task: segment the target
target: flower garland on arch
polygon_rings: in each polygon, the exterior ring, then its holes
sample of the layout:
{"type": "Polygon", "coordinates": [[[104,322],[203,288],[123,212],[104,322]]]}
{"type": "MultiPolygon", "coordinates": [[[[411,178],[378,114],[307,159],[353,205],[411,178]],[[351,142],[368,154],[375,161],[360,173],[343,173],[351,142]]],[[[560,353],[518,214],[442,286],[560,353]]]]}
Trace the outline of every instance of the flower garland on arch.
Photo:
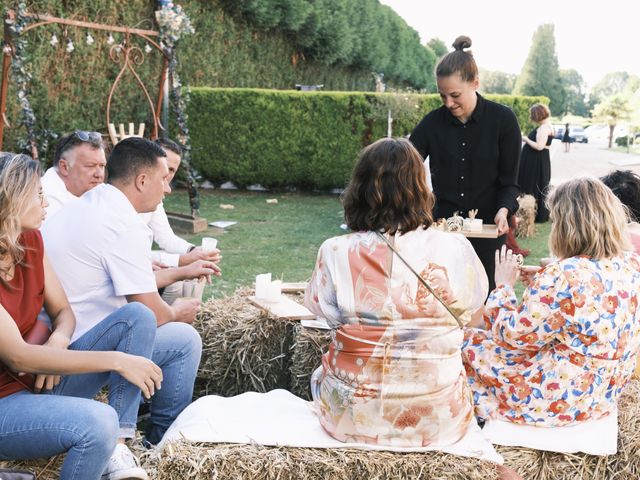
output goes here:
{"type": "Polygon", "coordinates": [[[192,217],[197,217],[199,213],[200,203],[197,187],[197,174],[191,165],[191,145],[188,124],[188,115],[186,111],[190,96],[188,87],[182,85],[178,71],[178,61],[176,53],[176,46],[183,35],[195,33],[187,15],[179,5],[174,5],[171,0],[159,0],[159,8],[155,14],[157,23],[159,27],[159,36],[160,44],[168,60],[168,78],[173,110],[175,114],[179,132],[177,139],[182,148],[182,161],[185,167],[187,184],[192,217]]]}
{"type": "MultiPolygon", "coordinates": [[[[20,148],[29,151],[35,160],[38,155],[37,149],[36,118],[29,99],[29,84],[32,78],[31,74],[27,68],[27,37],[22,35],[23,31],[27,26],[31,19],[26,14],[26,4],[23,2],[19,2],[15,11],[15,20],[11,20],[5,12],[5,21],[14,38],[13,45],[13,56],[11,72],[15,80],[17,95],[20,107],[20,125],[24,125],[26,129],[26,138],[21,142],[20,148]]],[[[5,44],[3,49],[12,49],[9,45],[5,44]]]]}

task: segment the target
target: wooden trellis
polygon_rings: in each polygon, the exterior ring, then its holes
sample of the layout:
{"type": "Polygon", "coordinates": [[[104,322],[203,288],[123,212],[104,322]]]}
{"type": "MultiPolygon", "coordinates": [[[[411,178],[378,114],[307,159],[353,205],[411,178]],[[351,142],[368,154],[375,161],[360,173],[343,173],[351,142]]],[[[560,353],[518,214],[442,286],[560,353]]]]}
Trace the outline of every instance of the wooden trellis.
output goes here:
{"type": "MultiPolygon", "coordinates": [[[[35,21],[25,27],[21,34],[33,29],[46,25],[57,24],[80,28],[105,31],[124,34],[124,40],[118,44],[112,45],[109,51],[109,56],[116,63],[123,64],[111,87],[106,102],[106,127],[111,123],[111,106],[113,95],[124,74],[129,71],[144,94],[152,114],[153,124],[150,136],[153,140],[159,136],[159,129],[165,129],[160,120],[169,60],[162,48],[154,39],[160,33],[156,31],[109,25],[91,22],[72,20],[50,16],[45,14],[30,13],[26,15],[35,21]],[[158,85],[158,90],[155,102],[151,98],[149,92],[136,71],[136,67],[143,63],[145,55],[141,48],[131,42],[132,36],[140,38],[163,55],[163,66],[158,85]]],[[[2,72],[2,83],[0,89],[0,152],[3,148],[4,127],[12,128],[6,116],[6,101],[11,63],[14,52],[12,44],[12,33],[5,21],[2,72]]],[[[13,22],[16,18],[15,10],[9,10],[6,17],[13,22]]],[[[32,156],[36,160],[38,156],[36,144],[31,144],[32,156]]]]}

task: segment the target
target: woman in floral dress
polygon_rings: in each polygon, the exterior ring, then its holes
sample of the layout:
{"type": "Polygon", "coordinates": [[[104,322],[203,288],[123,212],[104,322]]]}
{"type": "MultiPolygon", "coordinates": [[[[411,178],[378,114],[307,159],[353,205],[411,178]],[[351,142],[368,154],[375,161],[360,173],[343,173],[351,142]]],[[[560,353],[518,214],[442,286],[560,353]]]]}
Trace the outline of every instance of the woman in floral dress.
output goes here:
{"type": "Polygon", "coordinates": [[[320,248],[315,270],[306,294],[306,304],[317,315],[325,318],[332,329],[333,340],[312,380],[313,396],[319,411],[321,424],[329,434],[341,441],[412,447],[451,445],[463,437],[473,419],[473,407],[461,357],[463,333],[453,317],[396,256],[377,232],[381,232],[395,248],[466,324],[482,306],[488,292],[488,283],[484,269],[471,245],[463,235],[431,229],[434,198],[427,186],[422,158],[412,145],[405,139],[382,139],[363,150],[343,198],[346,222],[354,233],[328,239],[320,248]]]}
{"type": "Polygon", "coordinates": [[[589,178],[571,180],[556,187],[548,199],[552,224],[549,247],[557,259],[534,276],[523,295],[523,302],[519,307],[512,287],[519,276],[515,256],[504,248],[496,256],[496,285],[487,302],[487,330],[469,329],[465,332],[464,358],[478,417],[495,417],[512,422],[545,427],[563,426],[582,421],[602,418],[615,411],[618,399],[634,368],[639,344],[638,296],[640,291],[640,257],[632,251],[628,238],[626,214],[620,202],[600,180],[589,178]]]}

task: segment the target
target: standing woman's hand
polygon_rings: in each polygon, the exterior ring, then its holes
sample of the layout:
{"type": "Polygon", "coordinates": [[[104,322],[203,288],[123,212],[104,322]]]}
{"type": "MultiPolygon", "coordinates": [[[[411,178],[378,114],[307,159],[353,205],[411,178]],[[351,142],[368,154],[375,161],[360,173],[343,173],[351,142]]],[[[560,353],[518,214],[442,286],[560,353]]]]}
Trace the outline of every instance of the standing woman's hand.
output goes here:
{"type": "Polygon", "coordinates": [[[508,249],[504,244],[500,250],[496,250],[495,257],[495,271],[494,278],[496,286],[499,285],[508,285],[513,287],[519,278],[520,270],[517,260],[517,256],[513,254],[512,250],[508,249]]]}
{"type": "Polygon", "coordinates": [[[498,236],[508,233],[509,229],[509,225],[507,217],[508,213],[508,209],[504,207],[499,209],[494,219],[494,223],[496,224],[498,232],[498,236]]]}

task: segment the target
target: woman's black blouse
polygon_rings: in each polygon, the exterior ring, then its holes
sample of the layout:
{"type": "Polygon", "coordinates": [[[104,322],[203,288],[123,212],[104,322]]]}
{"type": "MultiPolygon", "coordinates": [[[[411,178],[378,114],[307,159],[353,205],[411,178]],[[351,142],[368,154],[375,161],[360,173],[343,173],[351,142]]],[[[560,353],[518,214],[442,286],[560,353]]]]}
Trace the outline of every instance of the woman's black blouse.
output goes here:
{"type": "Polygon", "coordinates": [[[478,209],[478,218],[482,218],[485,223],[493,223],[495,215],[500,208],[506,207],[512,215],[518,208],[517,197],[520,191],[517,183],[521,138],[521,132],[515,114],[507,107],[485,99],[477,93],[477,106],[465,125],[454,117],[444,105],[426,115],[411,134],[410,139],[424,159],[429,156],[433,189],[437,200],[434,215],[436,219],[450,216],[457,210],[465,217],[470,209],[478,209]]]}

